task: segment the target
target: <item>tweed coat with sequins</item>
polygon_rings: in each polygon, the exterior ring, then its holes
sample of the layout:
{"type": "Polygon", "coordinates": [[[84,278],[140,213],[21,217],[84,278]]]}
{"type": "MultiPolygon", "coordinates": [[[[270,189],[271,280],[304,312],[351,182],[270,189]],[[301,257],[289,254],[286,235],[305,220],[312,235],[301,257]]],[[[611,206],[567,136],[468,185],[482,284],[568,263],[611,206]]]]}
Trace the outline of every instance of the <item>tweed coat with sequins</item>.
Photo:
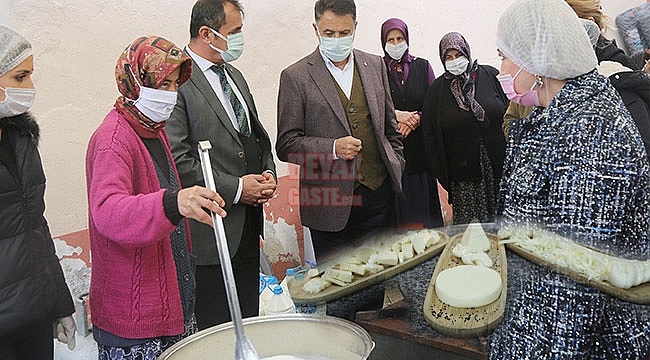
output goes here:
{"type": "MultiPolygon", "coordinates": [[[[527,118],[514,120],[512,124],[499,197],[499,210],[503,224],[524,222],[541,224],[550,230],[622,259],[650,260],[650,169],[641,137],[622,101],[607,79],[593,71],[568,81],[546,108],[537,108],[527,118]]],[[[650,353],[650,306],[628,303],[576,282],[508,252],[508,296],[505,315],[501,323],[490,336],[490,359],[645,359],[650,353]]]]}

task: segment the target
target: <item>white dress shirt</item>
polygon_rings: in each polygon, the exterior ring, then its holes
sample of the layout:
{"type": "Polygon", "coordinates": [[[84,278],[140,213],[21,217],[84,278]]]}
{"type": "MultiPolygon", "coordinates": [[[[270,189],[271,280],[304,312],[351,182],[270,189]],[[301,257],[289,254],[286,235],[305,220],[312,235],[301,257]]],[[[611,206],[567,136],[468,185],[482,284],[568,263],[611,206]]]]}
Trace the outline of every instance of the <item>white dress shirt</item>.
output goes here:
{"type": "MultiPolygon", "coordinates": [[[[350,53],[348,60],[343,69],[338,68],[330,59],[324,56],[321,51],[321,55],[325,63],[328,70],[335,80],[348,99],[350,99],[353,79],[354,73],[354,63],[353,52],[350,53]]],[[[334,159],[338,159],[336,152],[336,140],[334,140],[332,148],[333,148],[334,159]]]]}
{"type": "MultiPolygon", "coordinates": [[[[229,99],[224,94],[219,77],[210,67],[217,65],[191,51],[190,47],[186,47],[186,51],[202,71],[227,113],[235,130],[239,133],[239,127],[235,113],[229,99]]],[[[244,109],[248,120],[248,126],[250,132],[250,116],[248,108],[241,93],[234,82],[229,75],[227,71],[225,71],[227,80],[244,109]]]]}

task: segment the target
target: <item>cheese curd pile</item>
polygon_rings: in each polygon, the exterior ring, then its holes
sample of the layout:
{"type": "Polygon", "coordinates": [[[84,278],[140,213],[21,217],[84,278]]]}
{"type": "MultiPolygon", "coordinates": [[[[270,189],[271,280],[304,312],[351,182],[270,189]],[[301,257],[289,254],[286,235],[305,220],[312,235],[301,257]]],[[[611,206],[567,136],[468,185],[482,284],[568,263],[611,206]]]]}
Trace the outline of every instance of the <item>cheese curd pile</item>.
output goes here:
{"type": "Polygon", "coordinates": [[[467,265],[478,265],[486,267],[492,267],[493,263],[491,259],[486,252],[490,250],[491,244],[480,224],[472,222],[464,232],[460,242],[453,247],[452,252],[453,255],[461,259],[462,262],[467,265]]]}
{"type": "Polygon", "coordinates": [[[424,253],[427,249],[441,241],[440,235],[434,230],[425,229],[416,231],[411,231],[396,241],[386,240],[364,245],[341,257],[332,262],[332,266],[326,268],[319,277],[320,272],[311,273],[315,276],[310,279],[303,285],[303,289],[306,293],[313,294],[319,293],[331,285],[345,286],[358,278],[378,273],[389,267],[395,266],[424,253]]]}
{"type": "Polygon", "coordinates": [[[552,264],[567,268],[584,276],[589,280],[606,281],[618,288],[626,289],[650,281],[650,260],[645,261],[629,260],[611,256],[588,248],[562,236],[548,231],[530,228],[518,227],[502,227],[497,234],[504,244],[512,243],[552,264]]]}

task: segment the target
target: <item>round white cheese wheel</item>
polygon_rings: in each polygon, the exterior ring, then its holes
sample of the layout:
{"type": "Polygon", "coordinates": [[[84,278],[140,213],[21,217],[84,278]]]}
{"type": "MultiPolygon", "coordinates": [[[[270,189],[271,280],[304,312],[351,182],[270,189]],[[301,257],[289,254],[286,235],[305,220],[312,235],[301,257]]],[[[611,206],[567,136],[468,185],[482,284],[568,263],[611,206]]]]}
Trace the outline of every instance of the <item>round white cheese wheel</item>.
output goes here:
{"type": "Polygon", "coordinates": [[[500,274],[494,270],[483,266],[471,265],[461,265],[444,270],[439,273],[435,283],[435,290],[439,299],[444,303],[454,307],[467,308],[473,308],[487,305],[499,298],[502,287],[502,280],[500,274]]]}

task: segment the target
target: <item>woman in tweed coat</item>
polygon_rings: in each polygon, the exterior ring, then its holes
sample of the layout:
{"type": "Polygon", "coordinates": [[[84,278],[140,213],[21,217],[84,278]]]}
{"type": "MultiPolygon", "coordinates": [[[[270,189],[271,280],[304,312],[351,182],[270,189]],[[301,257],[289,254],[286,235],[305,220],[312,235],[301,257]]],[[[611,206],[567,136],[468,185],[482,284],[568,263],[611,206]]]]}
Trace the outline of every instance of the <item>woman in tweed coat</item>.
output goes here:
{"type": "MultiPolygon", "coordinates": [[[[505,91],[512,100],[537,106],[529,117],[512,121],[499,199],[499,208],[504,224],[525,223],[543,224],[550,230],[613,256],[630,260],[648,260],[650,252],[650,168],[640,135],[618,94],[609,82],[595,71],[597,60],[580,22],[567,4],[560,0],[519,0],[505,11],[499,23],[497,45],[503,59],[500,78],[505,91]]],[[[508,300],[503,321],[490,337],[490,359],[645,359],[650,353],[650,307],[625,302],[512,254],[508,253],[508,300]]]]}

